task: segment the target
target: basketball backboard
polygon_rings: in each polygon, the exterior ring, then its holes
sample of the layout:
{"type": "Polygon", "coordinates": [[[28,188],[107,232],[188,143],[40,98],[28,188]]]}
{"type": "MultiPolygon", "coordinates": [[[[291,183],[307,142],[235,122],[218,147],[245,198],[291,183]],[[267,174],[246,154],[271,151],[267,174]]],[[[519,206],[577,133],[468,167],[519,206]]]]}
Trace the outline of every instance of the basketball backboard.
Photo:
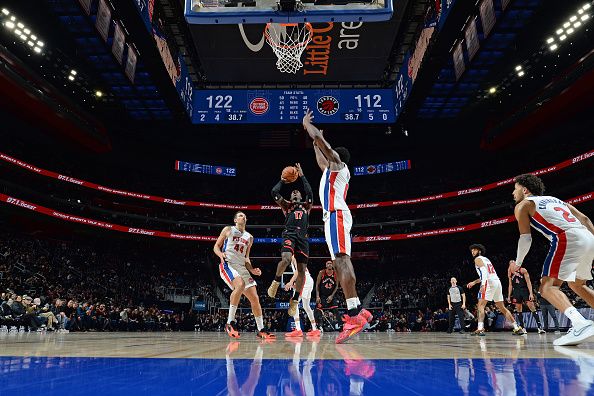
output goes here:
{"type": "Polygon", "coordinates": [[[392,0],[244,0],[185,0],[185,16],[188,24],[243,24],[266,23],[301,23],[324,22],[374,22],[390,20],[393,12],[392,0]]]}

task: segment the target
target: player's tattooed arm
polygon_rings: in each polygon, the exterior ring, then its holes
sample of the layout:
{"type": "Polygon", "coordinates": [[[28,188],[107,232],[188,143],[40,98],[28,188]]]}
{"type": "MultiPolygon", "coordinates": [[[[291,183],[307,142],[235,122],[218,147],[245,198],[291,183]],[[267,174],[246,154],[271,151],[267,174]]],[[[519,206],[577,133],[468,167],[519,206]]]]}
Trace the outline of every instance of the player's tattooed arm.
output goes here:
{"type": "Polygon", "coordinates": [[[274,200],[285,212],[287,210],[289,206],[289,202],[283,198],[283,197],[280,192],[282,186],[285,182],[281,179],[272,189],[271,193],[274,200]]]}
{"type": "Polygon", "coordinates": [[[591,219],[574,207],[573,205],[567,204],[568,207],[573,216],[577,218],[583,226],[584,225],[593,235],[594,233],[594,225],[591,220],[591,219]]]}

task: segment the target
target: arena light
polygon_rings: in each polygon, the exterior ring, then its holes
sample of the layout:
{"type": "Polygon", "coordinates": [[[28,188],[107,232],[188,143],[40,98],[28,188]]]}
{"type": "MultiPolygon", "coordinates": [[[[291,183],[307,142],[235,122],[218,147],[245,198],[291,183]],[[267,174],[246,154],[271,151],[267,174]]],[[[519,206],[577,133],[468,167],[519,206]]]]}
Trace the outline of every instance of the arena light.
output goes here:
{"type": "Polygon", "coordinates": [[[17,29],[14,29],[14,33],[18,36],[22,35],[21,29],[20,31],[17,27],[17,29]]]}
{"type": "Polygon", "coordinates": [[[557,44],[553,44],[548,48],[552,51],[555,51],[558,47],[558,45],[557,44]]]}
{"type": "Polygon", "coordinates": [[[12,30],[15,26],[14,22],[10,21],[8,21],[4,23],[5,27],[12,30]]]}
{"type": "Polygon", "coordinates": [[[554,42],[554,39],[555,38],[551,37],[546,40],[547,44],[550,44],[554,42]]]}
{"type": "Polygon", "coordinates": [[[76,69],[75,71],[74,69],[70,71],[70,73],[72,76],[76,76],[77,74],[76,69]]]}
{"type": "Polygon", "coordinates": [[[561,28],[557,30],[556,33],[558,35],[559,35],[563,34],[564,30],[564,29],[561,28]]]}
{"type": "Polygon", "coordinates": [[[574,23],[573,27],[577,29],[578,28],[581,26],[581,22],[579,21],[578,21],[574,23]]]}
{"type": "Polygon", "coordinates": [[[21,35],[20,36],[21,40],[25,41],[27,40],[27,36],[23,34],[21,35]]]}
{"type": "Polygon", "coordinates": [[[518,73],[519,78],[520,77],[523,77],[525,73],[524,71],[520,70],[518,73]]]}
{"type": "Polygon", "coordinates": [[[17,25],[19,28],[24,29],[24,24],[20,22],[18,22],[17,25]]]}
{"type": "Polygon", "coordinates": [[[570,22],[573,22],[577,20],[577,16],[573,15],[575,16],[571,16],[569,19],[570,22]]]}
{"type": "Polygon", "coordinates": [[[2,11],[3,14],[5,15],[9,15],[10,13],[7,9],[3,8],[2,11]]]}
{"type": "Polygon", "coordinates": [[[586,3],[582,8],[584,11],[589,9],[591,6],[591,4],[590,3],[586,3]]]}
{"type": "Polygon", "coordinates": [[[98,90],[95,92],[95,95],[98,97],[102,97],[103,95],[102,91],[98,90]]]}
{"type": "Polygon", "coordinates": [[[34,47],[35,45],[32,41],[28,41],[27,43],[30,47],[34,47]]]}
{"type": "Polygon", "coordinates": [[[570,27],[571,24],[569,22],[565,22],[563,25],[563,28],[568,29],[566,28],[570,27]]]}
{"type": "Polygon", "coordinates": [[[41,41],[38,41],[37,44],[39,47],[43,47],[44,45],[45,44],[41,41]]]}
{"type": "Polygon", "coordinates": [[[24,29],[24,33],[28,35],[32,33],[31,32],[29,29],[25,28],[24,29]]]}
{"type": "Polygon", "coordinates": [[[491,87],[488,92],[491,94],[492,94],[496,93],[497,89],[496,87],[491,87]]]}
{"type": "Polygon", "coordinates": [[[589,14],[584,14],[586,15],[582,15],[580,19],[582,20],[580,21],[585,21],[590,18],[589,14]]]}
{"type": "Polygon", "coordinates": [[[522,66],[521,65],[517,65],[515,68],[516,71],[518,71],[522,70],[522,66]]]}
{"type": "Polygon", "coordinates": [[[568,28],[566,32],[568,35],[573,33],[574,31],[574,29],[572,28],[568,28]]]}
{"type": "Polygon", "coordinates": [[[565,34],[563,36],[562,34],[559,38],[560,41],[562,41],[566,39],[567,37],[565,34]]]}
{"type": "Polygon", "coordinates": [[[73,81],[75,80],[75,77],[71,75],[69,75],[68,78],[68,80],[73,81]]]}
{"type": "Polygon", "coordinates": [[[39,54],[40,52],[41,54],[41,48],[36,46],[35,48],[34,46],[34,52],[39,54]]]}

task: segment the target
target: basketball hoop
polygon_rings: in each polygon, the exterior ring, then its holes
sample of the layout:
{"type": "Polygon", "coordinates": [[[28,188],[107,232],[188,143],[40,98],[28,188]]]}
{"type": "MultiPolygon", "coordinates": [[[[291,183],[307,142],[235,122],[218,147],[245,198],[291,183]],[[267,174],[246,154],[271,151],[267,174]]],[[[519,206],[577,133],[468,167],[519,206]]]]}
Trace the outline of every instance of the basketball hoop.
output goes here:
{"type": "Polygon", "coordinates": [[[276,23],[267,23],[264,33],[267,42],[271,47],[278,59],[276,63],[278,69],[282,72],[295,74],[303,65],[300,59],[303,52],[313,37],[313,30],[310,23],[299,24],[295,23],[278,24],[276,23]]]}

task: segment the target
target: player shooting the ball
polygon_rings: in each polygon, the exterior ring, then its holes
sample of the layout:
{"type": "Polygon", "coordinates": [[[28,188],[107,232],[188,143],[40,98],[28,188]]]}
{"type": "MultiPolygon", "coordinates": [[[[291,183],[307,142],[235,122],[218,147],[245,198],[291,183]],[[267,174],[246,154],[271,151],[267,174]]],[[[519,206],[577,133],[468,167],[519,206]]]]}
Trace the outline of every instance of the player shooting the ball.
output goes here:
{"type": "Polygon", "coordinates": [[[281,250],[281,261],[278,263],[275,278],[268,289],[268,294],[271,298],[275,298],[283,273],[290,264],[293,256],[296,258],[298,275],[293,290],[293,295],[289,303],[288,315],[293,317],[297,311],[299,300],[305,281],[305,271],[309,255],[309,245],[307,233],[309,224],[309,213],[312,207],[313,193],[311,186],[305,177],[299,163],[292,167],[287,167],[282,171],[281,180],[272,188],[272,196],[276,203],[281,207],[286,218],[284,230],[282,234],[283,242],[281,250]],[[301,192],[297,189],[292,190],[290,202],[281,195],[282,185],[296,181],[299,176],[301,178],[305,192],[305,201],[303,201],[301,192]]]}

